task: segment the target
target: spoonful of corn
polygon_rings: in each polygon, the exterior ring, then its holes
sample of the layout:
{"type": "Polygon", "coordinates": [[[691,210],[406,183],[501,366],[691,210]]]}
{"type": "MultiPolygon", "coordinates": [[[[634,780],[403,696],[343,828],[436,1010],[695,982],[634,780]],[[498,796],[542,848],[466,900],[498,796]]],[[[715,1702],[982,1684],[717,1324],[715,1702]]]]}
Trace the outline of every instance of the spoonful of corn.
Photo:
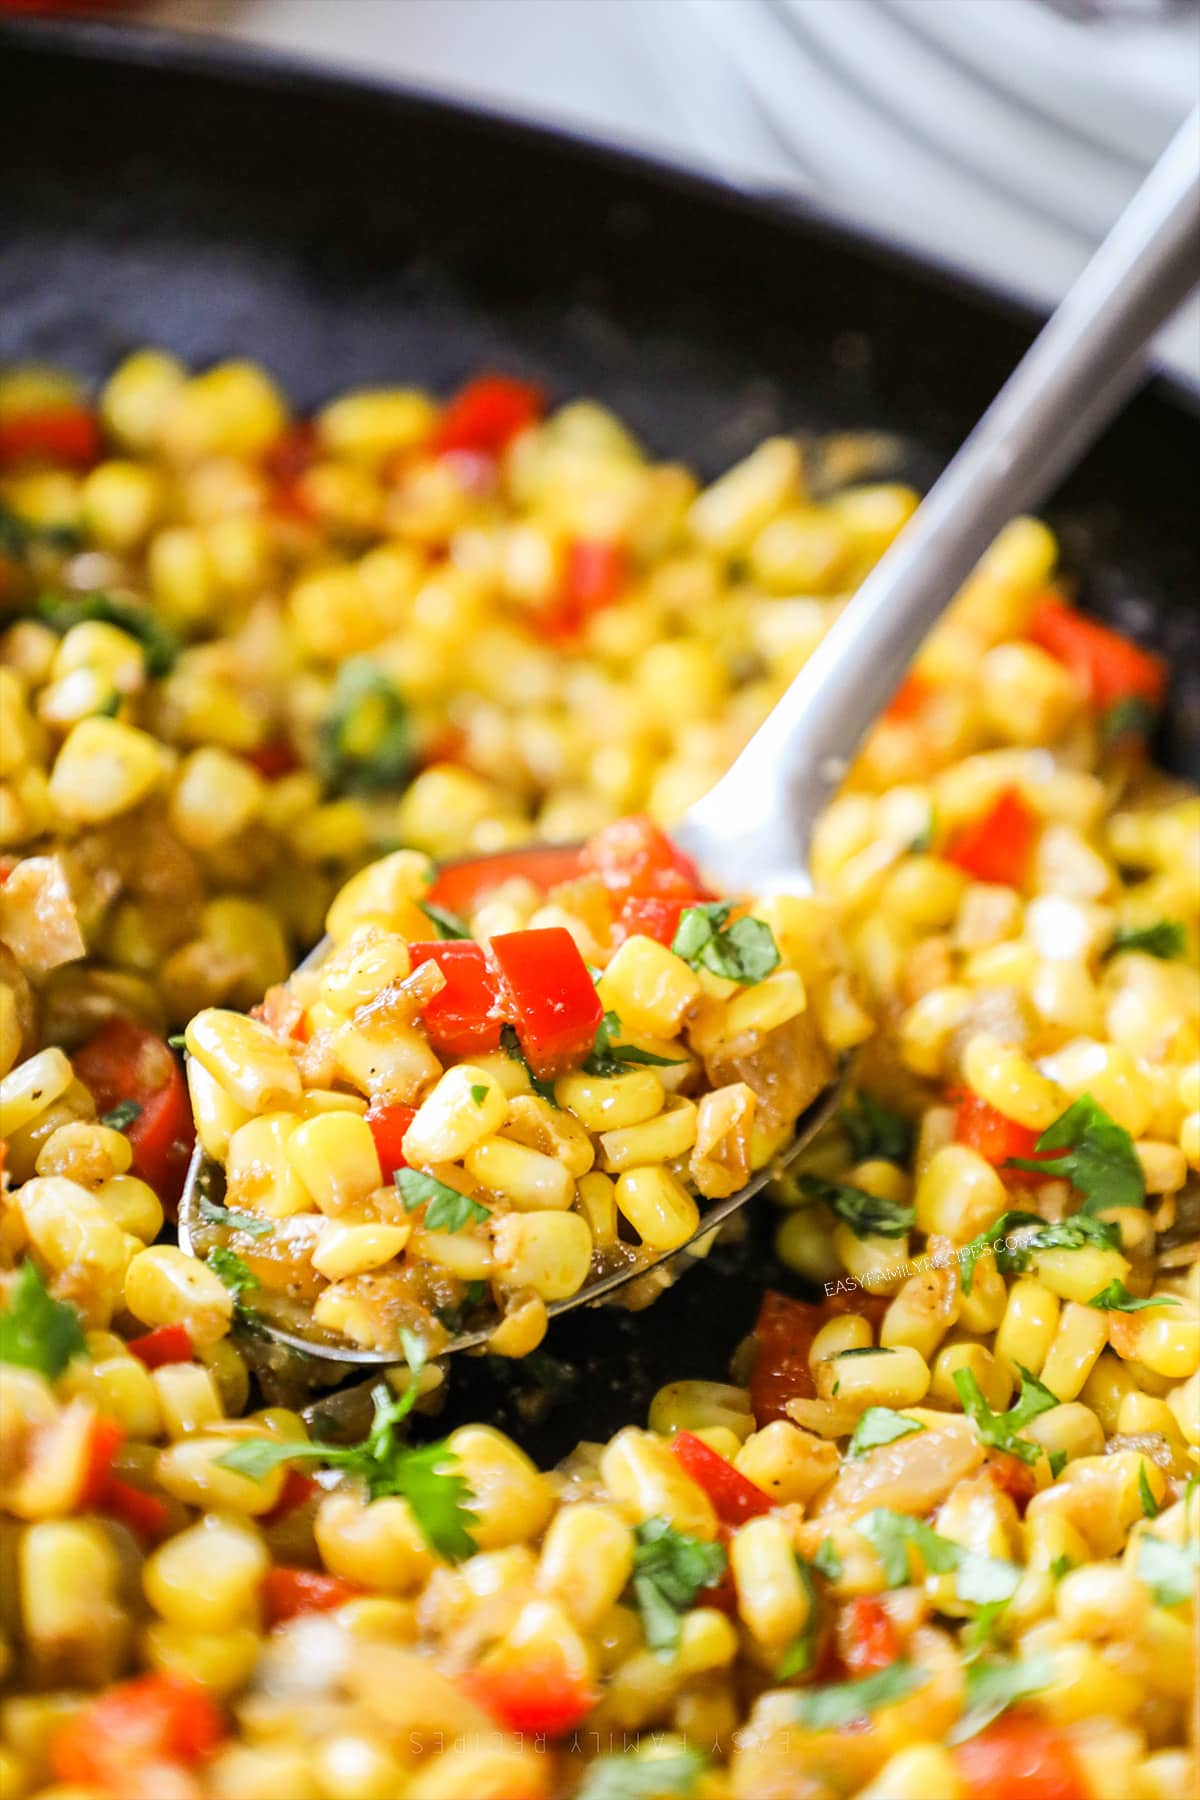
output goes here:
{"type": "Polygon", "coordinates": [[[621,820],[580,847],[534,849],[433,869],[423,856],[401,850],[357,874],[333,903],[323,944],[251,1017],[209,1009],[185,1034],[198,1140],[180,1209],[180,1244],[206,1262],[218,1302],[282,1345],[333,1363],[398,1363],[415,1336],[426,1354],[485,1345],[510,1357],[534,1350],[554,1314],[625,1287],[642,1304],[670,1279],[667,1262],[705,1253],[708,1235],[795,1157],[836,1106],[844,1054],[862,1036],[806,866],[813,825],[924,638],[1008,519],[1051,489],[1141,379],[1145,343],[1197,280],[1197,122],[1189,122],[963,447],[733,765],[668,838],[644,819],[621,820]]]}

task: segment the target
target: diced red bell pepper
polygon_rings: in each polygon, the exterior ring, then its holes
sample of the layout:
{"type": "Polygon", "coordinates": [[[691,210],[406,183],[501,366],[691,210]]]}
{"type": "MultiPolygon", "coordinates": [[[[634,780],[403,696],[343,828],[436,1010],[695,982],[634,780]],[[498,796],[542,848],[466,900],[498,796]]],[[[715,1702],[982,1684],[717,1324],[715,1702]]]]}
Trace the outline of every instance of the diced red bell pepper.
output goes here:
{"type": "Polygon", "coordinates": [[[43,460],[66,464],[73,468],[86,468],[96,461],[101,453],[102,441],[96,418],[90,410],[81,404],[68,402],[0,418],[0,468],[32,460],[43,460]]]}
{"type": "Polygon", "coordinates": [[[931,682],[916,674],[909,674],[903,680],[884,711],[884,717],[895,722],[906,722],[919,716],[935,690],[931,682]]]}
{"type": "Polygon", "coordinates": [[[290,743],[285,738],[273,738],[244,753],[244,758],[267,782],[273,782],[295,771],[302,765],[290,743]]]}
{"type": "Polygon", "coordinates": [[[980,881],[1019,888],[1026,885],[1040,822],[1017,788],[1009,788],[1002,793],[984,815],[952,836],[943,853],[944,857],[980,881]]]}
{"type": "Polygon", "coordinates": [[[170,1520],[170,1511],[164,1500],[116,1477],[110,1478],[98,1503],[99,1510],[125,1525],[144,1543],[154,1543],[165,1534],[170,1520]]]}
{"type": "MultiPolygon", "coordinates": [[[[1039,1133],[1012,1120],[972,1091],[960,1091],[955,1124],[955,1141],[972,1149],[992,1166],[1001,1167],[1011,1157],[1028,1158],[1034,1154],[1039,1133]]],[[[1007,1171],[1015,1176],[1024,1171],[1007,1171]]],[[[1029,1180],[1037,1180],[1036,1176],[1030,1175],[1029,1180]]]]}
{"type": "Polygon", "coordinates": [[[515,879],[527,880],[542,892],[574,879],[581,873],[583,852],[578,846],[538,846],[461,863],[452,863],[440,869],[428,896],[429,902],[468,918],[488,894],[506,882],[515,879]]]}
{"type": "Polygon", "coordinates": [[[276,513],[305,522],[313,521],[314,511],[307,498],[302,484],[304,476],[319,458],[320,450],[317,428],[312,421],[297,421],[290,425],[264,454],[262,460],[263,470],[272,483],[270,505],[276,513]]]}
{"type": "Polygon", "coordinates": [[[113,1018],[74,1055],[75,1072],[89,1090],[101,1115],[125,1101],[133,1101],[142,1109],[124,1130],[132,1150],[132,1172],[153,1187],[166,1208],[172,1211],[178,1200],[196,1136],[185,1081],[176,1059],[161,1038],[128,1018],[113,1018]]]}
{"type": "Polygon", "coordinates": [[[512,1731],[558,1739],[577,1728],[597,1702],[598,1694],[584,1677],[568,1669],[562,1659],[548,1655],[517,1664],[497,1661],[477,1665],[460,1676],[460,1684],[471,1698],[501,1724],[512,1731]]]}
{"type": "Polygon", "coordinates": [[[497,457],[518,434],[542,415],[545,402],[541,390],[533,384],[503,375],[485,374],[469,382],[447,403],[433,432],[432,447],[436,453],[465,451],[478,452],[497,457]]]}
{"type": "Polygon", "coordinates": [[[956,1747],[951,1754],[964,1787],[966,1800],[1087,1800],[1091,1790],[1080,1771],[1070,1740],[1062,1730],[1028,1710],[1013,1710],[993,1721],[981,1732],[956,1747]]]}
{"type": "Polygon", "coordinates": [[[490,940],[490,954],[501,981],[504,1012],[514,1026],[528,1065],[538,1079],[551,1079],[578,1065],[591,1052],[604,1010],[580,950],[566,928],[552,927],[497,935],[490,940]]]}
{"type": "Polygon", "coordinates": [[[437,731],[424,746],[419,757],[422,768],[445,763],[461,764],[464,760],[468,740],[464,732],[457,726],[447,725],[437,731]]]}
{"type": "Polygon", "coordinates": [[[842,1610],[839,1620],[839,1646],[846,1668],[852,1675],[860,1677],[874,1673],[894,1663],[900,1656],[900,1643],[894,1624],[884,1606],[876,1598],[863,1596],[853,1600],[842,1610]]]}
{"type": "Polygon", "coordinates": [[[223,1718],[204,1688],[197,1682],[177,1675],[152,1673],[117,1684],[83,1705],[56,1736],[51,1749],[51,1764],[57,1780],[124,1796],[132,1791],[144,1792],[139,1780],[150,1765],[170,1763],[193,1769],[211,1755],[226,1734],[223,1718]]]}
{"type": "Polygon", "coordinates": [[[290,1466],[286,1471],[280,1496],[274,1507],[261,1516],[260,1522],[267,1527],[277,1524],[322,1491],[319,1484],[296,1468],[290,1466]]]}
{"type": "Polygon", "coordinates": [[[270,1628],[300,1615],[333,1611],[355,1599],[365,1590],[342,1577],[298,1567],[276,1566],[268,1570],[261,1584],[261,1596],[265,1623],[270,1628]]]}
{"type": "Polygon", "coordinates": [[[1071,670],[1086,688],[1093,706],[1102,713],[1121,701],[1132,698],[1143,700],[1153,709],[1160,708],[1168,681],[1165,661],[1114,630],[1074,610],[1052,594],[1042,599],[1033,613],[1026,635],[1071,670]]]}
{"type": "Polygon", "coordinates": [[[598,873],[605,884],[618,894],[682,898],[689,903],[712,896],[705,889],[696,865],[648,817],[633,815],[607,825],[589,839],[583,852],[583,866],[598,873]]]}
{"type": "Polygon", "coordinates": [[[770,1511],[773,1503],[766,1493],[742,1474],[727,1460],[692,1432],[680,1431],[670,1441],[671,1450],[684,1469],[708,1496],[720,1521],[733,1526],[770,1511]]]}
{"type": "Polygon", "coordinates": [[[113,1457],[125,1438],[125,1431],[114,1419],[98,1414],[91,1422],[87,1446],[85,1473],[79,1499],[80,1509],[94,1508],[100,1504],[111,1479],[113,1457]]]}
{"type": "Polygon", "coordinates": [[[415,1108],[399,1103],[388,1105],[375,1101],[368,1110],[366,1117],[375,1145],[384,1181],[390,1183],[396,1171],[407,1166],[402,1147],[402,1141],[415,1115],[415,1108]]]}
{"type": "Polygon", "coordinates": [[[616,938],[618,942],[635,935],[648,937],[668,947],[673,943],[682,913],[694,901],[686,898],[663,898],[648,896],[631,895],[623,901],[616,925],[616,938]]]}
{"type": "Polygon", "coordinates": [[[194,1360],[195,1350],[188,1331],[181,1325],[163,1325],[127,1342],[127,1350],[151,1370],[166,1365],[194,1360]]]}
{"type": "Polygon", "coordinates": [[[575,539],[568,545],[561,582],[552,603],[539,618],[540,627],[552,641],[569,642],[576,638],[593,615],[615,601],[624,589],[627,579],[627,560],[623,547],[610,541],[575,539]]]}
{"type": "Polygon", "coordinates": [[[410,956],[413,969],[429,959],[435,961],[445,978],[445,986],[423,1007],[422,1020],[431,1045],[442,1056],[467,1056],[484,1053],[499,1047],[503,1018],[501,986],[482,946],[472,940],[446,940],[410,944],[410,956]]]}
{"type": "Polygon", "coordinates": [[[995,1485],[1012,1499],[1019,1513],[1023,1515],[1029,1501],[1038,1490],[1037,1474],[1032,1466],[1009,1452],[990,1447],[985,1456],[985,1470],[995,1485]]]}
{"type": "Polygon", "coordinates": [[[278,983],[269,987],[260,1002],[250,1009],[250,1016],[264,1023],[273,1034],[284,1040],[293,1039],[301,1043],[309,1041],[311,1031],[304,1004],[286,984],[278,983]]]}
{"type": "Polygon", "coordinates": [[[764,1293],[754,1333],[758,1347],[750,1382],[751,1409],[760,1428],[771,1421],[787,1418],[786,1403],[792,1399],[815,1398],[816,1390],[808,1357],[816,1334],[830,1318],[850,1312],[860,1314],[877,1327],[888,1304],[886,1298],[858,1291],[852,1295],[834,1295],[817,1304],[798,1300],[769,1289],[764,1293]]]}

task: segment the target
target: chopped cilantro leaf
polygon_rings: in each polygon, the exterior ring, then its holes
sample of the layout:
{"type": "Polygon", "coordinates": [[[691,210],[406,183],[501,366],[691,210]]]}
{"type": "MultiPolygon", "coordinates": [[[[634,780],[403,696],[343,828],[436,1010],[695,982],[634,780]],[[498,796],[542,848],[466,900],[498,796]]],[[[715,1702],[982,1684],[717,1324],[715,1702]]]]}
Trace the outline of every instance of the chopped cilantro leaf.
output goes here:
{"type": "Polygon", "coordinates": [[[854,1528],[875,1547],[889,1587],[907,1586],[914,1580],[909,1551],[916,1551],[925,1574],[955,1574],[958,1599],[983,1606],[1007,1602],[1015,1591],[1022,1571],[1013,1563],[967,1550],[919,1520],[887,1508],[877,1508],[858,1521],[854,1528]]]}
{"type": "Polygon", "coordinates": [[[1037,1140],[1038,1160],[1011,1158],[1005,1166],[1066,1178],[1085,1198],[1085,1214],[1112,1207],[1145,1205],[1145,1181],[1131,1135],[1086,1093],[1074,1102],[1037,1140]],[[1059,1152],[1050,1157],[1044,1152],[1059,1152]]]}
{"type": "Polygon", "coordinates": [[[112,624],[141,645],[147,673],[151,678],[162,678],[170,672],[179,653],[180,643],[174,631],[146,606],[132,602],[120,601],[98,592],[80,597],[68,597],[56,594],[44,596],[37,604],[37,616],[52,630],[61,636],[81,622],[100,621],[112,624]]]}
{"type": "Polygon", "coordinates": [[[1136,1574],[1151,1590],[1157,1604],[1168,1608],[1184,1604],[1195,1593],[1197,1569],[1200,1565],[1200,1540],[1190,1539],[1180,1546],[1146,1532],[1140,1540],[1136,1574]]]}
{"type": "Polygon", "coordinates": [[[947,1736],[951,1744],[960,1743],[980,1732],[1014,1702],[1043,1691],[1053,1683],[1055,1666],[1049,1656],[1035,1655],[1016,1661],[985,1659],[970,1663],[965,1672],[965,1704],[963,1714],[947,1736]]]}
{"type": "Polygon", "coordinates": [[[418,902],[419,908],[436,928],[440,940],[461,940],[470,939],[471,933],[465,922],[456,913],[429,902],[418,902]]]}
{"type": "Polygon", "coordinates": [[[180,1033],[169,1035],[166,1041],[169,1047],[176,1050],[183,1050],[186,1046],[186,1041],[185,1034],[180,1033]]]}
{"type": "Polygon", "coordinates": [[[1110,705],[1100,716],[1099,724],[1102,743],[1107,748],[1126,737],[1148,738],[1153,731],[1157,717],[1156,708],[1142,696],[1128,695],[1110,705]]]}
{"type": "Polygon", "coordinates": [[[1145,1460],[1139,1464],[1138,1487],[1143,1516],[1149,1519],[1153,1519],[1157,1517],[1161,1509],[1151,1489],[1147,1477],[1145,1460]]]}
{"type": "Polygon", "coordinates": [[[107,1112],[100,1116],[99,1123],[117,1131],[122,1132],[142,1115],[143,1107],[138,1102],[128,1099],[120,1102],[107,1112]]]}
{"type": "Polygon", "coordinates": [[[519,1063],[524,1067],[533,1091],[554,1107],[558,1105],[555,1095],[553,1082],[537,1077],[530,1067],[515,1029],[511,1024],[504,1024],[501,1033],[501,1047],[509,1058],[519,1063]]]}
{"type": "Polygon", "coordinates": [[[908,1120],[893,1112],[864,1090],[860,1090],[852,1104],[841,1109],[837,1116],[851,1141],[856,1162],[878,1158],[902,1163],[911,1152],[914,1138],[913,1127],[908,1120]]]}
{"type": "Polygon", "coordinates": [[[1061,1404],[1056,1396],[1021,1365],[1017,1364],[1021,1377],[1019,1398],[1011,1409],[1002,1413],[995,1413],[986,1402],[973,1372],[964,1368],[956,1370],[953,1378],[964,1412],[976,1423],[984,1444],[1009,1452],[1027,1463],[1035,1462],[1043,1452],[1040,1446],[1020,1437],[1018,1433],[1035,1418],[1061,1404]]]}
{"type": "Polygon", "coordinates": [[[575,1800],[668,1800],[685,1800],[694,1793],[697,1783],[709,1766],[707,1759],[696,1749],[686,1747],[659,1755],[642,1752],[612,1752],[587,1763],[575,1800]]]}
{"type": "Polygon", "coordinates": [[[801,1691],[794,1696],[796,1722],[813,1731],[835,1730],[869,1717],[880,1707],[897,1702],[928,1683],[930,1676],[907,1661],[900,1660],[859,1680],[801,1691]]]}
{"type": "Polygon", "coordinates": [[[1052,1223],[1029,1211],[1012,1210],[1005,1213],[991,1226],[968,1244],[961,1253],[960,1286],[965,1294],[971,1293],[975,1264],[980,1256],[992,1250],[1001,1273],[1013,1273],[1028,1267],[1031,1257],[1039,1250],[1082,1248],[1088,1246],[1104,1249],[1119,1249],[1121,1241],[1119,1227],[1081,1212],[1052,1223]],[[1025,1233],[1019,1243],[1014,1245],[1005,1241],[1018,1229],[1025,1233]]]}
{"type": "Polygon", "coordinates": [[[406,1209],[412,1211],[425,1205],[424,1230],[457,1233],[469,1224],[484,1222],[490,1217],[488,1208],[430,1175],[406,1167],[394,1171],[394,1182],[406,1209]]]}
{"type": "Polygon", "coordinates": [[[79,532],[70,525],[40,525],[14,512],[0,502],[0,554],[19,562],[24,560],[30,548],[37,544],[61,552],[68,552],[79,548],[81,541],[79,532]]]}
{"type": "Polygon", "coordinates": [[[822,1541],[817,1553],[812,1562],[813,1568],[827,1580],[832,1583],[839,1582],[843,1572],[843,1561],[831,1537],[826,1536],[822,1541]]]}
{"type": "Polygon", "coordinates": [[[822,1202],[860,1238],[868,1236],[901,1237],[906,1235],[914,1223],[915,1209],[876,1196],[849,1184],[832,1182],[810,1175],[801,1175],[798,1182],[801,1191],[822,1202]]]}
{"type": "Polygon", "coordinates": [[[714,974],[747,985],[759,982],[780,965],[780,954],[772,931],[766,923],[746,914],[730,921],[733,903],[717,902],[688,907],[683,910],[671,947],[673,951],[697,971],[705,969],[714,974]]]}
{"type": "Polygon", "coordinates": [[[27,1259],[21,1265],[8,1289],[7,1305],[0,1313],[0,1363],[33,1369],[52,1380],[60,1375],[74,1356],[86,1352],[85,1334],[80,1316],[74,1305],[51,1298],[34,1263],[27,1259]]]}
{"type": "Polygon", "coordinates": [[[476,1106],[482,1106],[487,1098],[489,1090],[486,1084],[473,1084],[470,1089],[471,1098],[476,1106]]]}
{"type": "Polygon", "coordinates": [[[1147,927],[1133,927],[1119,926],[1104,954],[1105,959],[1128,952],[1140,952],[1162,960],[1177,960],[1185,955],[1187,946],[1186,929],[1179,920],[1163,919],[1147,927]]]}
{"type": "Polygon", "coordinates": [[[232,1294],[236,1302],[241,1302],[245,1294],[260,1287],[261,1283],[242,1258],[236,1253],[223,1246],[217,1246],[209,1251],[205,1260],[208,1265],[232,1294]]]}
{"type": "Polygon", "coordinates": [[[868,1451],[926,1429],[919,1422],[884,1406],[870,1406],[860,1416],[847,1448],[847,1456],[853,1459],[865,1455],[868,1451]]]}
{"type": "Polygon", "coordinates": [[[808,1604],[807,1618],[803,1629],[785,1652],[775,1671],[775,1680],[786,1681],[811,1670],[815,1663],[821,1624],[821,1602],[811,1566],[798,1555],[795,1559],[798,1575],[805,1590],[808,1604]]]}
{"type": "Polygon", "coordinates": [[[1087,1306],[1100,1310],[1130,1313],[1142,1310],[1164,1306],[1176,1306],[1181,1303],[1175,1296],[1163,1295],[1140,1298],[1132,1296],[1121,1279],[1117,1278],[1086,1302],[1087,1306]]]}
{"type": "Polygon", "coordinates": [[[235,1229],[252,1236],[258,1237],[270,1234],[273,1228],[273,1221],[220,1205],[203,1196],[199,1204],[199,1214],[202,1221],[235,1229]]]}
{"type": "Polygon", "coordinates": [[[387,788],[402,783],[413,765],[413,748],[406,702],[390,675],[369,657],[356,656],[340,664],[329,709],[320,727],[315,764],[318,775],[332,791],[387,788]]]}
{"type": "Polygon", "coordinates": [[[659,1654],[673,1654],[679,1642],[680,1616],[694,1604],[701,1590],[716,1583],[724,1572],[727,1557],[722,1546],[673,1529],[664,1518],[653,1518],[636,1527],[637,1542],[631,1585],[641,1616],[647,1647],[659,1654]]]}
{"type": "Polygon", "coordinates": [[[1067,1454],[1065,1450],[1048,1451],[1048,1464],[1052,1480],[1056,1480],[1067,1462],[1067,1454]]]}
{"type": "Polygon", "coordinates": [[[687,1058],[670,1058],[634,1046],[614,1043],[622,1028],[619,1016],[612,1010],[605,1012],[597,1030],[592,1050],[582,1066],[586,1072],[603,1078],[621,1074],[630,1065],[663,1066],[676,1066],[687,1058]]]}

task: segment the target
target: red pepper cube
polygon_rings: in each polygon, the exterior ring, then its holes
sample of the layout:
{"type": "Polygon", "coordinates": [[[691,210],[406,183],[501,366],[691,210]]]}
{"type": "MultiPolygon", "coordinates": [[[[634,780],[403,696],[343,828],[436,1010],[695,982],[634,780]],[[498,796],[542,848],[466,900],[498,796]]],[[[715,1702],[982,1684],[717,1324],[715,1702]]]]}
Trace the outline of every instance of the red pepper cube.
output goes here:
{"type": "Polygon", "coordinates": [[[647,817],[635,815],[616,821],[590,837],[583,853],[584,866],[597,872],[609,888],[626,895],[653,896],[682,898],[690,902],[708,897],[695,864],[647,817]]]}
{"type": "Polygon", "coordinates": [[[415,1108],[399,1103],[387,1105],[375,1101],[367,1111],[366,1120],[375,1144],[384,1182],[390,1182],[397,1170],[408,1166],[402,1150],[402,1141],[415,1115],[415,1108]]]}
{"type": "Polygon", "coordinates": [[[733,1526],[770,1511],[773,1503],[767,1493],[743,1475],[726,1459],[690,1431],[680,1431],[670,1441],[671,1450],[686,1472],[708,1496],[720,1522],[733,1526]]]}
{"type": "Polygon", "coordinates": [[[193,1361],[195,1353],[193,1344],[187,1329],[180,1325],[164,1325],[127,1341],[126,1349],[151,1370],[171,1364],[193,1361]]]}
{"type": "Polygon", "coordinates": [[[164,1040],[129,1018],[111,1018],[74,1056],[75,1073],[89,1090],[101,1116],[126,1101],[133,1101],[140,1110],[124,1129],[132,1150],[131,1172],[151,1185],[169,1211],[179,1199],[196,1135],[186,1085],[179,1065],[164,1040]]]}
{"type": "Polygon", "coordinates": [[[509,880],[524,879],[543,892],[577,877],[583,870],[583,852],[575,846],[542,845],[459,863],[451,863],[440,870],[427,897],[430,902],[462,916],[470,916],[489,893],[509,880]]]}
{"type": "Polygon", "coordinates": [[[979,881],[1021,888],[1026,885],[1040,824],[1039,820],[1016,787],[1005,790],[983,816],[954,835],[944,852],[945,859],[959,867],[979,881]]]}
{"type": "Polygon", "coordinates": [[[1086,689],[1094,707],[1102,712],[1121,701],[1136,697],[1157,711],[1162,702],[1168,677],[1166,661],[1117,632],[1067,606],[1051,594],[1037,605],[1028,627],[1027,636],[1072,671],[1086,689]]]}
{"type": "Polygon", "coordinates": [[[673,943],[683,911],[691,904],[695,903],[693,899],[630,895],[623,902],[618,916],[616,934],[618,942],[635,935],[648,937],[669,948],[673,943]]]}
{"type": "Polygon", "coordinates": [[[450,452],[477,452],[498,457],[516,435],[539,418],[544,408],[544,397],[536,385],[503,375],[483,375],[465,385],[447,404],[433,432],[432,449],[439,454],[450,452]]]}
{"type": "Polygon", "coordinates": [[[482,946],[469,939],[411,943],[410,956],[413,969],[428,960],[435,960],[445,979],[445,985],[424,1008],[422,1018],[430,1043],[439,1055],[463,1057],[495,1050],[499,1045],[503,1018],[500,985],[482,946]]]}
{"type": "Polygon", "coordinates": [[[491,939],[490,952],[502,984],[504,1012],[514,1025],[524,1055],[536,1078],[551,1079],[578,1065],[590,1052],[604,1011],[584,959],[570,934],[562,926],[499,935],[491,939]]]}

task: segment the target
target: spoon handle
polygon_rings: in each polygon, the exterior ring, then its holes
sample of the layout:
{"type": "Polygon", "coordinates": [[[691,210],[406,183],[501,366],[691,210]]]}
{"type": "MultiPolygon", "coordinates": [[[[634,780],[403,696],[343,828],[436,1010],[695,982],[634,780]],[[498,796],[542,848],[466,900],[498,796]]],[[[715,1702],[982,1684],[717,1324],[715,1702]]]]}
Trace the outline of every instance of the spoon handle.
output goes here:
{"type": "Polygon", "coordinates": [[[692,810],[677,836],[718,877],[725,871],[743,889],[795,884],[803,869],[811,826],[837,785],[866,728],[884,708],[925,636],[1007,520],[1040,500],[1079,458],[1146,374],[1146,344],[1200,279],[1200,112],[1197,108],[1183,124],[1136,195],[932,490],[728,772],[692,810]]]}

